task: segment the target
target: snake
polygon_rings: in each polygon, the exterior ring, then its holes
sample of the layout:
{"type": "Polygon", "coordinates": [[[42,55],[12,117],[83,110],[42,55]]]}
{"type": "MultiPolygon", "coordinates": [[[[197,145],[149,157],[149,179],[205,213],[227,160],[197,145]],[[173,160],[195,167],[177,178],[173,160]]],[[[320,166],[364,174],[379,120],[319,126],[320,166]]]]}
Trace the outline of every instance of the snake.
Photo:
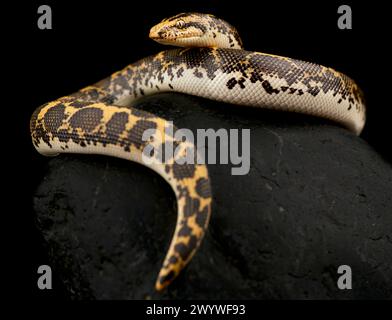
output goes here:
{"type": "Polygon", "coordinates": [[[151,28],[149,37],[159,43],[176,47],[141,59],[104,79],[73,93],[41,105],[33,112],[30,122],[30,129],[33,145],[40,154],[50,156],[66,153],[97,154],[116,157],[139,163],[155,171],[167,181],[176,195],[177,219],[173,236],[155,284],[155,290],[162,291],[173,281],[190,261],[199,247],[208,227],[211,215],[212,196],[211,183],[206,164],[194,163],[182,163],[178,160],[185,156],[194,145],[167,133],[168,121],[148,112],[132,107],[134,101],[142,97],[162,92],[173,92],[182,93],[240,106],[254,107],[299,113],[331,120],[359,135],[364,127],[366,116],[363,92],[353,80],[344,74],[318,64],[281,56],[245,50],[238,32],[231,24],[211,14],[189,12],[179,14],[163,20],[151,28]],[[159,151],[166,144],[174,146],[178,152],[163,162],[158,161],[146,163],[142,158],[147,146],[152,146],[159,151]],[[153,133],[149,139],[144,139],[143,134],[147,129],[153,133]],[[164,136],[163,142],[156,138],[164,136]]]}

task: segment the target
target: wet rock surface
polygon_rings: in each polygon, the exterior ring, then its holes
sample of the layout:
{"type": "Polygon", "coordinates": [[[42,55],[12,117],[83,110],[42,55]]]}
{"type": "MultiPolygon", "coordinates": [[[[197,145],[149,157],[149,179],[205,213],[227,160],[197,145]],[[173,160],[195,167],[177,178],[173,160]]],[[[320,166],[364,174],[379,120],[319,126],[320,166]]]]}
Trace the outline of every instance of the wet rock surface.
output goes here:
{"type": "Polygon", "coordinates": [[[346,130],[324,120],[286,113],[280,113],[228,105],[178,94],[163,94],[142,99],[136,106],[173,121],[178,128],[250,129],[250,172],[245,176],[231,176],[232,164],[208,166],[213,190],[213,213],[208,232],[198,252],[189,265],[166,292],[154,293],[154,283],[169,244],[176,221],[176,208],[175,197],[169,185],[155,173],[147,168],[129,161],[94,155],[62,155],[45,161],[46,170],[33,195],[36,225],[50,258],[53,271],[63,284],[68,298],[75,299],[230,299],[234,298],[287,299],[343,299],[392,298],[392,168],[365,142],[346,130]],[[352,290],[340,290],[337,286],[338,275],[337,270],[340,265],[349,265],[352,270],[352,290]]]}

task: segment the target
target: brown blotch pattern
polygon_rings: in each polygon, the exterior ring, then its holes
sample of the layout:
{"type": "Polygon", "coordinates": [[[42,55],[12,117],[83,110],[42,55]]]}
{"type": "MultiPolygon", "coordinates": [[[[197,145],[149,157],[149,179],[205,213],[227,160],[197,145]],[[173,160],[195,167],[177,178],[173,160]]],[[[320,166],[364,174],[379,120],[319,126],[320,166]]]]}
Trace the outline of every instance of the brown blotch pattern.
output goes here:
{"type": "Polygon", "coordinates": [[[90,108],[85,108],[81,109],[78,111],[70,118],[69,123],[71,127],[76,128],[74,129],[79,128],[86,131],[86,132],[90,132],[94,130],[101,122],[103,116],[103,112],[100,108],[88,107],[90,108]]]}
{"type": "Polygon", "coordinates": [[[128,135],[128,146],[129,148],[129,144],[133,144],[138,148],[140,148],[145,143],[142,139],[143,133],[148,129],[155,129],[157,128],[157,124],[155,122],[147,120],[141,119],[143,120],[138,120],[136,123],[129,132],[128,135]]]}
{"type": "Polygon", "coordinates": [[[210,185],[209,180],[203,177],[201,178],[199,178],[196,183],[196,191],[199,196],[203,198],[210,198],[211,196],[211,189],[210,185]]]}

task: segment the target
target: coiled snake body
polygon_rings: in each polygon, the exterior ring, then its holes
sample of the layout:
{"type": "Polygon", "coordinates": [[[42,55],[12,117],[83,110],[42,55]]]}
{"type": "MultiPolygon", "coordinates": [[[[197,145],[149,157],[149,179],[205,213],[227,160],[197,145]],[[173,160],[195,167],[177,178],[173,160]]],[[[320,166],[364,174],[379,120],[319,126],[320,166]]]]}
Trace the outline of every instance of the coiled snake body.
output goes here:
{"type": "Polygon", "coordinates": [[[36,109],[31,118],[30,128],[34,146],[42,155],[56,155],[60,153],[83,153],[108,155],[135,161],[147,166],[159,173],[171,186],[176,194],[178,210],[177,222],[173,238],[156,283],[156,290],[162,290],[175,278],[196,252],[210,220],[212,198],[207,168],[204,164],[178,164],[176,160],[185,154],[189,143],[180,141],[165,133],[166,121],[151,114],[128,106],[136,99],[142,96],[167,91],[180,92],[234,104],[297,112],[326,118],[342,124],[358,135],[365,124],[365,107],[361,90],[350,78],[329,68],[289,58],[243,50],[241,41],[236,30],[226,22],[211,15],[195,13],[184,13],[162,21],[151,29],[149,37],[161,43],[186,47],[164,51],[139,61],[97,83],[74,93],[45,104],[36,109]],[[178,153],[164,163],[145,164],[142,158],[144,148],[150,144],[158,148],[154,139],[143,141],[142,136],[145,129],[153,129],[165,139],[163,143],[171,143],[177,146],[178,153]]]}

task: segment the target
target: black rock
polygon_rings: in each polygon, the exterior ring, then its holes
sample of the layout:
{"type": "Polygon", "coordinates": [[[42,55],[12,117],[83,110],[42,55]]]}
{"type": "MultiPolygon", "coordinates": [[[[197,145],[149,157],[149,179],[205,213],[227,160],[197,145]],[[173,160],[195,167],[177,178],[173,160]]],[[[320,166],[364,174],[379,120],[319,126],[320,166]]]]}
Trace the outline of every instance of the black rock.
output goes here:
{"type": "Polygon", "coordinates": [[[264,110],[227,105],[179,94],[162,94],[142,99],[137,106],[174,122],[178,128],[251,129],[251,163],[249,175],[231,176],[232,165],[209,165],[213,194],[213,214],[207,234],[198,252],[190,264],[167,290],[161,294],[154,292],[154,284],[174,229],[176,218],[175,198],[168,184],[154,172],[143,166],[124,160],[100,156],[80,155],[63,155],[47,160],[47,171],[33,194],[37,225],[51,259],[53,271],[62,281],[69,297],[75,299],[143,299],[147,298],[210,299],[254,298],[271,299],[343,299],[392,298],[392,166],[382,159],[368,144],[345,129],[321,119],[287,113],[269,112],[264,110]],[[339,265],[349,265],[353,271],[352,290],[340,290],[337,286],[339,265]]]}

